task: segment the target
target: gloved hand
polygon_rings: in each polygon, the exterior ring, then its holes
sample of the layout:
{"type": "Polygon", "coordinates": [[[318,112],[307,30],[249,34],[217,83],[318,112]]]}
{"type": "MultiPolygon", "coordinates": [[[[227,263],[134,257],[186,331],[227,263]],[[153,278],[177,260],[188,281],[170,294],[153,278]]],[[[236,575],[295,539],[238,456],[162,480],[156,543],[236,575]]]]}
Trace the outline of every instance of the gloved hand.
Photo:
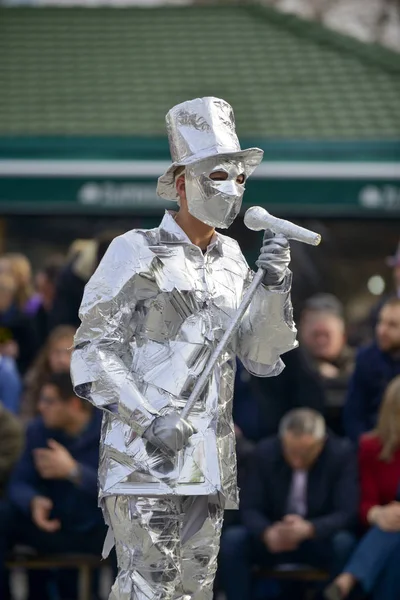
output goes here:
{"type": "Polygon", "coordinates": [[[265,269],[265,274],[263,280],[264,285],[269,286],[275,286],[281,284],[284,278],[290,261],[290,250],[289,243],[286,237],[280,234],[275,234],[270,230],[266,229],[264,235],[263,240],[263,244],[260,251],[260,255],[256,263],[257,267],[265,269]]]}
{"type": "Polygon", "coordinates": [[[186,420],[180,419],[180,415],[175,412],[170,413],[170,414],[156,418],[144,433],[143,437],[148,441],[161,450],[168,454],[176,453],[186,446],[190,438],[196,431],[194,427],[186,420]]]}

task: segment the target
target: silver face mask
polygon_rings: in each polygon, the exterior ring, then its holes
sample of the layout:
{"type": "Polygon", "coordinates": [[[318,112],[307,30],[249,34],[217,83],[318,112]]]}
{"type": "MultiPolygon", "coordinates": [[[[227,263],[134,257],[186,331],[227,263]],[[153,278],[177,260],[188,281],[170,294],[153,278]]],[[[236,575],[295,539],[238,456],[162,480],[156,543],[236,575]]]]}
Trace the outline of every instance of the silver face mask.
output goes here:
{"type": "Polygon", "coordinates": [[[230,160],[216,157],[185,167],[185,186],[189,213],[204,223],[213,227],[228,228],[239,214],[245,189],[244,183],[238,183],[237,178],[242,174],[246,180],[245,164],[243,161],[230,160]],[[227,178],[223,180],[212,180],[211,173],[220,172],[226,173],[227,178]]]}

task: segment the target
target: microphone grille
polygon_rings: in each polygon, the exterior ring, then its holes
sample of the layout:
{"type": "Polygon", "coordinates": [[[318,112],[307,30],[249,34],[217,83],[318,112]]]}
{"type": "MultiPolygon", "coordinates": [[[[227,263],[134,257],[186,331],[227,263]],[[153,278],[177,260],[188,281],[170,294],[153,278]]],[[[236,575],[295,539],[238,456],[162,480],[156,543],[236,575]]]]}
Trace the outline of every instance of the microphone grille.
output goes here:
{"type": "Polygon", "coordinates": [[[256,231],[260,230],[265,229],[265,217],[268,216],[268,212],[260,206],[255,206],[248,209],[245,214],[244,218],[244,222],[247,228],[256,231]]]}

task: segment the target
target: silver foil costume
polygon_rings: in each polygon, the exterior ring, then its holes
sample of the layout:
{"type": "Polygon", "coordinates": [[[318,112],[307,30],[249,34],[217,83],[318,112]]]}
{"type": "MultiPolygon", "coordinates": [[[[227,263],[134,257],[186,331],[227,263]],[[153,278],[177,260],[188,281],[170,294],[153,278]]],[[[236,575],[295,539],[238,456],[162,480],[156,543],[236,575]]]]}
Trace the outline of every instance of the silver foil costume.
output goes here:
{"type": "MultiPolygon", "coordinates": [[[[187,446],[175,454],[164,453],[145,439],[145,432],[157,417],[181,410],[205,364],[224,332],[253,276],[235,240],[216,232],[204,254],[175,222],[173,213],[167,212],[158,228],[151,230],[133,230],[115,239],[86,288],[80,312],[82,324],[76,335],[72,364],[72,376],[77,393],[104,411],[99,472],[100,503],[116,544],[119,571],[110,600],[210,600],[224,508],[237,508],[235,438],[231,414],[236,354],[250,372],[259,376],[277,375],[283,367],[280,355],[296,346],[290,299],[291,273],[286,269],[283,281],[274,287],[261,286],[256,293],[231,346],[221,356],[189,419],[195,430],[187,446]]],[[[246,176],[261,159],[259,149],[239,150],[232,141],[233,118],[230,107],[222,100],[205,98],[179,105],[185,110],[172,109],[175,129],[168,128],[175,168],[189,157],[177,159],[177,132],[187,140],[191,139],[192,158],[199,151],[202,162],[207,148],[216,168],[231,161],[243,161],[246,176]],[[200,134],[206,132],[206,141],[200,134]]],[[[159,181],[159,194],[175,200],[174,179],[168,171],[159,181]]],[[[113,542],[110,534],[104,548],[106,554],[113,542]]]]}

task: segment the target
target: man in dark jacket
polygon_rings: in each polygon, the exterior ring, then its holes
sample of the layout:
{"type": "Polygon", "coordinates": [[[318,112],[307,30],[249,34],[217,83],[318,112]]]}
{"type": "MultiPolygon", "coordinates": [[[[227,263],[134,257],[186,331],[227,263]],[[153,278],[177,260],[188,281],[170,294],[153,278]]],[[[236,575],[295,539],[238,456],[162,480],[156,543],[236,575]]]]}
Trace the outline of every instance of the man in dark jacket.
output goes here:
{"type": "Polygon", "coordinates": [[[252,569],[255,565],[268,566],[299,563],[327,569],[333,574],[341,571],[355,544],[355,538],[350,532],[357,520],[358,499],[356,457],[349,442],[339,438],[326,436],[325,421],[321,415],[310,409],[297,409],[288,413],[281,422],[279,435],[262,441],[257,447],[246,484],[243,490],[241,507],[243,525],[228,529],[223,536],[221,544],[220,562],[223,587],[229,600],[251,599],[252,569]]]}
{"type": "Polygon", "coordinates": [[[308,355],[313,371],[318,378],[323,389],[324,399],[324,415],[329,429],[339,435],[343,435],[343,408],[350,378],[354,369],[354,350],[347,344],[346,325],[344,315],[344,309],[342,303],[332,294],[321,293],[310,297],[306,302],[303,309],[299,325],[300,350],[308,355]]]}
{"type": "MultiPolygon", "coordinates": [[[[101,512],[97,505],[97,476],[101,415],[91,405],[75,396],[69,374],[54,374],[43,387],[39,403],[40,416],[32,422],[27,431],[25,450],[12,476],[9,488],[9,498],[12,504],[12,514],[9,520],[13,528],[9,534],[11,542],[27,545],[42,553],[87,553],[100,555],[105,534],[105,530],[101,512]]],[[[47,599],[46,584],[42,577],[36,577],[34,585],[30,584],[30,600],[43,600],[47,599]]],[[[76,590],[69,590],[65,580],[60,587],[61,597],[76,598],[76,590]]]]}
{"type": "Polygon", "coordinates": [[[350,382],[349,389],[344,409],[344,425],[347,436],[356,442],[362,434],[373,429],[376,425],[378,412],[384,391],[389,382],[396,376],[400,374],[400,299],[394,298],[387,301],[380,310],[376,331],[376,342],[366,348],[360,350],[357,358],[355,370],[350,382]]]}

